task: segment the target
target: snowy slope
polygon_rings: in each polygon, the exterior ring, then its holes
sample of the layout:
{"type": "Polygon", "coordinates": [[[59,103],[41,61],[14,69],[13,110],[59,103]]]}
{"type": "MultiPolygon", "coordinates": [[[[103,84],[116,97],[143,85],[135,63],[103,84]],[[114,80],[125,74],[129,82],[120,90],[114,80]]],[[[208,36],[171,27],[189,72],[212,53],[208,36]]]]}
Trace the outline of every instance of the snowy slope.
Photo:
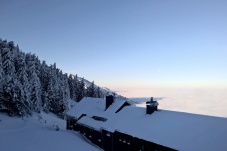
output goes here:
{"type": "Polygon", "coordinates": [[[65,130],[65,121],[58,118],[53,115],[44,113],[38,114],[34,114],[33,117],[25,118],[24,119],[15,117],[10,117],[0,112],[0,151],[14,151],[18,150],[25,151],[50,151],[52,150],[57,151],[61,151],[65,150],[68,151],[72,150],[89,151],[96,151],[101,150],[96,147],[86,140],[86,139],[76,132],[65,130]],[[56,131],[57,128],[60,131],[56,131]]]}
{"type": "MultiPolygon", "coordinates": [[[[117,95],[115,97],[123,98],[121,97],[125,98],[124,97],[118,94],[114,91],[106,87],[100,87],[98,85],[94,84],[95,88],[99,87],[101,91],[103,94],[113,95],[117,95]]],[[[85,88],[87,88],[93,83],[89,81],[87,81],[89,80],[84,79],[85,88]]],[[[80,81],[83,79],[80,77],[78,77],[78,80],[80,81]]]]}

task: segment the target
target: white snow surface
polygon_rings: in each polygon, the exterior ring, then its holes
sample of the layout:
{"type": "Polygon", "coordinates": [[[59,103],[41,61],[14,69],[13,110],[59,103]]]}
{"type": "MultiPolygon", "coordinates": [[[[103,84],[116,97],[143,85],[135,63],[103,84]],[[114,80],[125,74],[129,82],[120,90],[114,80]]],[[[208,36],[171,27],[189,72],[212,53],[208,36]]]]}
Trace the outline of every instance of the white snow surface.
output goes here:
{"type": "Polygon", "coordinates": [[[97,130],[100,130],[104,122],[102,121],[98,121],[93,119],[92,117],[95,116],[106,118],[107,120],[112,117],[115,113],[126,101],[127,100],[122,100],[114,99],[114,101],[107,109],[106,111],[105,107],[106,103],[106,99],[100,98],[95,98],[85,97],[79,102],[75,104],[74,105],[68,112],[67,115],[69,115],[78,119],[82,114],[86,114],[86,116],[84,116],[78,120],[78,123],[91,127],[97,130]]]}
{"type": "Polygon", "coordinates": [[[86,116],[82,117],[78,122],[79,123],[86,126],[93,128],[98,131],[100,131],[101,128],[104,123],[103,121],[98,121],[93,119],[93,118],[86,116]]]}
{"type": "Polygon", "coordinates": [[[67,114],[74,117],[78,118],[83,114],[88,114],[86,115],[90,117],[94,116],[98,116],[102,117],[107,118],[111,116],[126,102],[125,100],[121,100],[115,99],[112,105],[110,105],[105,111],[106,100],[103,98],[94,98],[86,97],[81,100],[81,101],[77,103],[69,110],[67,114]]]}
{"type": "Polygon", "coordinates": [[[201,115],[179,112],[163,110],[155,112],[150,115],[144,113],[146,112],[145,108],[129,106],[124,108],[119,112],[110,118],[103,124],[103,128],[112,132],[115,130],[131,135],[135,137],[140,138],[159,144],[172,148],[179,150],[190,151],[204,151],[223,150],[227,150],[227,142],[226,144],[227,136],[227,119],[225,118],[216,117],[201,115]]]}
{"type": "Polygon", "coordinates": [[[76,132],[72,131],[65,130],[66,125],[65,121],[56,117],[55,115],[43,113],[40,114],[34,113],[32,117],[25,118],[11,117],[3,113],[0,113],[0,151],[15,151],[19,150],[24,151],[65,151],[77,150],[84,151],[96,151],[101,150],[96,147],[86,140],[83,136],[76,132]],[[59,131],[55,130],[59,127],[59,131]]]}

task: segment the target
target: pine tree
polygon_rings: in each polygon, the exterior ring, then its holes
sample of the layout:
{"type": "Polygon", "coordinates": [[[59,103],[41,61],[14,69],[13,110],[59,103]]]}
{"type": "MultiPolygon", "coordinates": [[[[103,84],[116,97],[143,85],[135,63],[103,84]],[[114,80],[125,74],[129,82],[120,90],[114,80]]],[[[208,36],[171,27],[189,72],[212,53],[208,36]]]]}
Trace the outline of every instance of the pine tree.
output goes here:
{"type": "Polygon", "coordinates": [[[3,42],[3,44],[1,48],[2,56],[2,65],[5,75],[4,74],[3,84],[2,82],[3,86],[2,99],[4,106],[8,109],[11,114],[15,114],[16,113],[15,108],[14,92],[15,88],[13,87],[15,87],[13,79],[15,79],[15,69],[13,61],[13,50],[12,52],[13,47],[12,43],[7,43],[9,44],[3,42]]]}
{"type": "Polygon", "coordinates": [[[25,60],[25,54],[21,52],[19,54],[18,52],[18,57],[14,60],[16,60],[16,64],[15,66],[16,70],[16,74],[20,84],[18,85],[21,85],[21,94],[22,92],[20,100],[25,104],[23,105],[27,108],[25,109],[27,113],[31,114],[31,109],[30,111],[31,106],[30,101],[30,93],[29,88],[30,84],[29,86],[28,76],[26,71],[28,70],[27,67],[25,60]]]}
{"type": "Polygon", "coordinates": [[[78,89],[79,83],[78,79],[77,74],[75,77],[74,75],[73,84],[73,90],[74,88],[73,96],[73,100],[77,101],[77,97],[79,94],[78,90],[79,88],[78,89]]]}
{"type": "Polygon", "coordinates": [[[97,98],[104,98],[104,95],[101,90],[100,87],[97,87],[95,90],[95,94],[97,98]]]}
{"type": "Polygon", "coordinates": [[[58,75],[59,82],[59,86],[64,100],[67,101],[69,98],[70,100],[70,94],[69,87],[68,83],[67,74],[63,74],[61,70],[58,75]]]}
{"type": "Polygon", "coordinates": [[[36,58],[35,55],[31,55],[27,54],[26,56],[26,60],[28,69],[27,71],[29,84],[29,89],[31,105],[31,109],[34,111],[39,112],[41,111],[41,85],[40,80],[36,72],[35,61],[36,61],[35,58],[36,58]]]}
{"type": "Polygon", "coordinates": [[[4,74],[2,62],[2,57],[0,53],[0,82],[2,85],[4,74]]]}
{"type": "Polygon", "coordinates": [[[11,50],[7,47],[6,47],[2,49],[2,61],[4,72],[4,73],[12,78],[12,77],[15,73],[15,69],[13,59],[13,54],[11,50]]]}
{"type": "Polygon", "coordinates": [[[65,114],[65,110],[66,111],[68,106],[67,103],[67,99],[69,98],[66,98],[70,95],[66,96],[65,97],[66,92],[65,94],[65,89],[67,89],[66,85],[65,87],[64,77],[62,71],[61,72],[58,68],[57,70],[57,84],[58,88],[57,90],[58,92],[56,97],[54,112],[59,116],[63,118],[65,114]]]}
{"type": "Polygon", "coordinates": [[[38,77],[36,73],[35,72],[34,70],[32,73],[32,77],[29,82],[30,86],[29,89],[30,87],[30,95],[32,110],[37,111],[35,112],[40,112],[41,110],[41,85],[38,77]]]}
{"type": "Polygon", "coordinates": [[[42,89],[41,90],[42,94],[41,92],[42,105],[44,109],[45,107],[45,111],[48,112],[46,107],[48,106],[46,106],[47,96],[48,94],[47,93],[49,80],[50,78],[50,69],[44,60],[41,65],[40,72],[40,76],[39,76],[42,89]]]}
{"type": "Polygon", "coordinates": [[[58,99],[57,99],[59,91],[58,92],[59,87],[58,82],[56,71],[56,67],[55,64],[53,65],[51,65],[50,77],[49,79],[47,92],[48,94],[48,101],[46,105],[47,105],[47,109],[52,112],[54,112],[55,104],[58,99]]]}
{"type": "Polygon", "coordinates": [[[94,80],[89,87],[87,89],[87,97],[96,97],[95,91],[94,80]]]}
{"type": "Polygon", "coordinates": [[[77,93],[78,91],[77,100],[76,98],[77,102],[78,102],[85,97],[85,87],[84,78],[82,78],[81,81],[78,82],[78,89],[77,93]]]}
{"type": "Polygon", "coordinates": [[[23,89],[23,87],[19,80],[15,80],[13,81],[14,83],[13,96],[13,100],[15,107],[15,114],[18,114],[19,116],[23,116],[27,114],[28,112],[28,104],[26,104],[27,102],[25,104],[25,97],[24,99],[25,94],[23,93],[25,93],[23,89]]]}
{"type": "MultiPolygon", "coordinates": [[[[2,62],[2,57],[0,53],[0,109],[4,107],[3,106],[1,102],[2,99],[3,101],[3,82],[4,74],[2,62]]],[[[0,38],[0,42],[1,44],[1,40],[0,38]]],[[[1,53],[1,49],[0,51],[1,53]]]]}
{"type": "Polygon", "coordinates": [[[55,94],[57,93],[54,87],[55,87],[55,79],[53,74],[54,74],[53,70],[53,66],[51,66],[48,80],[47,88],[46,93],[44,99],[45,97],[44,108],[45,106],[45,111],[48,112],[53,112],[53,108],[51,107],[54,105],[52,105],[55,99],[55,94]]]}
{"type": "Polygon", "coordinates": [[[71,73],[68,78],[68,82],[70,93],[70,98],[73,99],[74,99],[75,91],[74,83],[73,80],[74,82],[73,76],[71,73]]]}
{"type": "Polygon", "coordinates": [[[42,103],[43,110],[44,112],[49,113],[50,109],[48,108],[50,108],[50,104],[47,90],[46,92],[42,92],[43,96],[42,101],[43,105],[42,103]]]}
{"type": "Polygon", "coordinates": [[[64,74],[63,77],[63,84],[64,96],[65,100],[66,100],[70,99],[70,92],[68,83],[68,79],[67,74],[64,74]]]}
{"type": "Polygon", "coordinates": [[[63,85],[69,81],[65,80],[64,80],[62,72],[58,69],[57,69],[55,64],[51,66],[50,78],[49,80],[47,92],[47,98],[46,98],[44,107],[47,112],[50,111],[61,117],[63,117],[67,108],[67,104],[66,99],[69,99],[66,97],[69,97],[69,88],[68,88],[63,85]],[[68,92],[65,92],[65,88],[68,89],[68,92]]]}

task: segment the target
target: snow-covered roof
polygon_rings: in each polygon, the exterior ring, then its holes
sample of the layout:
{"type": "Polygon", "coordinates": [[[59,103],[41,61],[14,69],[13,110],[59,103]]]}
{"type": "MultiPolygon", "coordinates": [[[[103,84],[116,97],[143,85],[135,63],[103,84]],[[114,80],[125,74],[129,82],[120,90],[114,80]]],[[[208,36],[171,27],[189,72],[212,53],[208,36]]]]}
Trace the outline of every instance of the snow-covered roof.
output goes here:
{"type": "Polygon", "coordinates": [[[105,111],[105,103],[104,99],[100,98],[91,98],[87,97],[85,98],[84,98],[79,102],[75,104],[75,106],[70,109],[67,113],[67,115],[68,115],[78,118],[83,114],[87,114],[87,116],[93,116],[97,114],[99,114],[105,111]]]}
{"type": "Polygon", "coordinates": [[[159,144],[172,148],[179,150],[189,150],[187,151],[196,150],[220,150],[227,149],[227,142],[226,144],[227,136],[227,119],[223,118],[215,117],[200,115],[178,112],[162,110],[154,113],[150,115],[146,114],[146,108],[129,106],[124,108],[119,112],[110,118],[101,126],[105,129],[113,132],[116,130],[124,133],[129,134],[135,137],[143,139],[159,144]]]}
{"type": "Polygon", "coordinates": [[[87,114],[87,116],[83,116],[78,122],[79,123],[93,128],[97,130],[104,129],[112,132],[117,131],[139,138],[172,148],[179,150],[193,151],[198,150],[227,150],[227,145],[226,141],[227,139],[227,119],[225,118],[216,117],[201,115],[178,112],[163,110],[157,111],[150,115],[146,113],[146,109],[141,107],[129,106],[124,107],[123,109],[116,113],[115,112],[126,102],[121,100],[115,100],[111,106],[105,111],[105,99],[85,98],[78,103],[75,104],[75,105],[67,114],[79,118],[83,114],[87,114]],[[107,118],[106,122],[95,120],[91,117],[96,116],[107,118]]]}
{"type": "Polygon", "coordinates": [[[127,100],[121,100],[115,99],[113,103],[109,106],[105,112],[106,117],[108,117],[114,114],[126,101],[127,100]]]}
{"type": "Polygon", "coordinates": [[[87,116],[83,116],[78,122],[80,124],[85,125],[94,129],[98,130],[99,131],[100,130],[102,125],[103,125],[103,121],[99,121],[95,120],[92,118],[87,116]]]}
{"type": "Polygon", "coordinates": [[[77,103],[68,111],[67,115],[69,115],[73,117],[79,118],[82,114],[85,114],[90,117],[94,116],[98,116],[102,117],[107,118],[115,113],[126,101],[127,100],[121,100],[115,99],[113,103],[105,110],[106,104],[106,100],[103,98],[94,98],[86,97],[81,100],[81,101],[77,103]]]}

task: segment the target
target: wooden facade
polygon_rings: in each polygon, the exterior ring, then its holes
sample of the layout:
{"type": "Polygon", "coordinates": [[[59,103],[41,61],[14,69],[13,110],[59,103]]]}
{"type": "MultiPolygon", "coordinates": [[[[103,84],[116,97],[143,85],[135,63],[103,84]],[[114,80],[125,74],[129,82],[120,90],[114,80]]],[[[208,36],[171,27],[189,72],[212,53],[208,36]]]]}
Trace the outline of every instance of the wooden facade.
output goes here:
{"type": "Polygon", "coordinates": [[[93,128],[80,124],[76,124],[78,125],[75,127],[75,131],[76,130],[82,134],[83,135],[89,140],[93,143],[100,147],[101,149],[103,145],[102,144],[102,135],[101,131],[93,129],[93,128]]]}
{"type": "Polygon", "coordinates": [[[66,118],[66,128],[69,130],[75,130],[73,127],[75,126],[77,121],[74,117],[67,115],[66,118]]]}
{"type": "Polygon", "coordinates": [[[83,135],[89,140],[101,148],[106,151],[155,151],[174,151],[176,150],[159,144],[158,144],[145,140],[129,135],[131,134],[126,134],[116,130],[117,131],[111,132],[107,130],[103,129],[101,129],[97,130],[93,128],[86,125],[81,124],[74,120],[67,122],[67,124],[67,129],[74,130],[79,132],[83,135]],[[73,127],[72,125],[68,125],[69,124],[73,124],[73,127]]]}

